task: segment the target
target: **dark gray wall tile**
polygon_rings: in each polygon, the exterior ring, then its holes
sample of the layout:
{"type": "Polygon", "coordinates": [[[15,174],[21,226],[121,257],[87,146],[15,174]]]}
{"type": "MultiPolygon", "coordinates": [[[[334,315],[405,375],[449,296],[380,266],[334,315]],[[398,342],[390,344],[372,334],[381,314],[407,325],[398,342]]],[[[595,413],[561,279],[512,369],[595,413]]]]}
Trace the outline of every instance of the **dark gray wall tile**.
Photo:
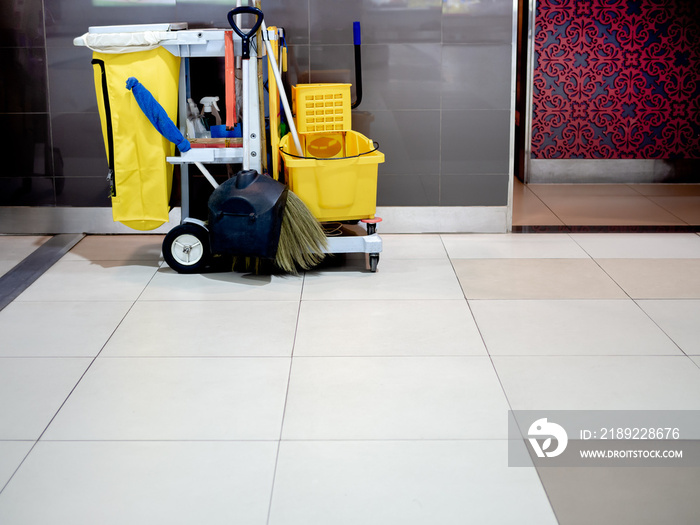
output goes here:
{"type": "MultiPolygon", "coordinates": [[[[266,25],[284,27],[288,34],[287,44],[309,44],[308,11],[308,5],[306,1],[290,0],[265,0],[261,3],[266,25]]],[[[193,0],[187,1],[177,0],[174,21],[188,22],[189,27],[230,28],[227,16],[228,12],[235,7],[235,0],[228,3],[222,2],[212,2],[193,0]]],[[[252,24],[252,18],[244,17],[242,23],[244,29],[252,24]]],[[[164,19],[160,21],[172,21],[164,19]]]]}
{"type": "Polygon", "coordinates": [[[100,119],[98,113],[69,113],[56,115],[52,119],[52,131],[55,151],[62,161],[62,174],[67,177],[92,177],[106,179],[108,167],[108,163],[102,133],[100,119]]]}
{"type": "Polygon", "coordinates": [[[444,45],[442,53],[442,110],[463,109],[511,109],[511,71],[508,66],[511,62],[511,45],[444,45]]]}
{"type": "Polygon", "coordinates": [[[407,175],[380,175],[378,179],[377,198],[377,204],[381,206],[439,206],[439,187],[440,179],[438,175],[427,175],[409,174],[407,175]]]}
{"type": "MultiPolygon", "coordinates": [[[[440,109],[440,44],[377,44],[362,46],[362,72],[363,96],[360,108],[364,110],[427,109],[440,109]]],[[[354,46],[326,46],[311,46],[311,82],[339,82],[352,84],[353,99],[355,101],[354,46]]]]}
{"type": "MultiPolygon", "coordinates": [[[[290,86],[300,83],[309,83],[310,73],[310,49],[308,45],[290,45],[288,48],[288,61],[287,81],[290,86]]],[[[291,103],[291,93],[287,93],[290,105],[291,103]]]]}
{"type": "Polygon", "coordinates": [[[506,172],[502,174],[442,174],[440,178],[440,206],[507,206],[509,176],[506,172]]]}
{"type": "Polygon", "coordinates": [[[0,177],[21,177],[49,176],[53,175],[53,169],[48,120],[48,114],[42,114],[12,113],[14,114],[0,114],[0,152],[3,158],[2,170],[0,170],[0,177]]]}
{"type": "Polygon", "coordinates": [[[0,206],[54,206],[55,202],[54,181],[53,177],[14,177],[10,178],[0,177],[0,206]]]}
{"type": "Polygon", "coordinates": [[[47,92],[45,51],[41,48],[0,48],[0,66],[2,73],[2,81],[0,85],[0,113],[17,112],[29,112],[34,113],[47,111],[47,92]]]}
{"type": "MultiPolygon", "coordinates": [[[[175,0],[167,4],[159,5],[137,4],[133,3],[128,5],[106,5],[98,0],[45,0],[46,10],[46,33],[48,38],[58,39],[65,45],[71,45],[72,39],[87,32],[90,26],[145,24],[172,22],[178,21],[175,0]]],[[[228,6],[223,6],[224,16],[228,6]]]]}
{"type": "Polygon", "coordinates": [[[3,0],[0,4],[0,47],[40,47],[44,45],[44,24],[42,0],[24,0],[20,2],[7,0],[3,0]]]}
{"type": "Polygon", "coordinates": [[[111,207],[111,201],[109,196],[110,188],[108,183],[106,177],[96,178],[67,177],[60,179],[56,179],[56,195],[57,206],[96,207],[111,207]]]}
{"type": "Polygon", "coordinates": [[[364,131],[358,130],[373,140],[379,142],[380,150],[385,154],[386,160],[379,168],[381,174],[419,174],[438,173],[440,158],[440,143],[439,139],[440,119],[440,111],[378,111],[372,113],[365,124],[368,128],[364,131]]]}
{"type": "Polygon", "coordinates": [[[442,112],[442,162],[441,173],[508,173],[509,167],[510,145],[509,141],[510,129],[514,124],[511,120],[510,112],[505,110],[456,110],[442,112]]]}
{"type": "Polygon", "coordinates": [[[442,33],[444,43],[510,43],[512,39],[512,28],[513,0],[485,0],[478,2],[465,2],[457,0],[447,0],[443,2],[442,33]]]}
{"type": "Polygon", "coordinates": [[[81,112],[97,112],[97,107],[91,51],[85,48],[59,48],[47,48],[48,64],[50,106],[52,113],[81,112]]]}
{"type": "Polygon", "coordinates": [[[441,0],[418,0],[407,3],[383,3],[355,0],[310,0],[311,44],[353,44],[352,21],[360,21],[362,29],[362,44],[380,43],[441,42],[441,30],[442,4],[441,0]]]}

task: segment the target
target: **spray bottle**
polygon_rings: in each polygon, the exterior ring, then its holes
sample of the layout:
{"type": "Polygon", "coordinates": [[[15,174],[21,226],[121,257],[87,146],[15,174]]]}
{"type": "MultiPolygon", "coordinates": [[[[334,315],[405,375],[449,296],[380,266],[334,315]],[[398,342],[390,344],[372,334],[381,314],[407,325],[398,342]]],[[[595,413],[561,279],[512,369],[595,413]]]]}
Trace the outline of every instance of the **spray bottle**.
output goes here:
{"type": "Polygon", "coordinates": [[[218,111],[219,109],[217,103],[220,97],[205,97],[200,100],[200,102],[203,106],[201,119],[205,128],[210,133],[211,126],[221,125],[221,119],[218,111]]]}
{"type": "Polygon", "coordinates": [[[192,98],[188,98],[187,134],[189,138],[201,138],[206,137],[207,131],[201,119],[198,107],[192,98]]]}

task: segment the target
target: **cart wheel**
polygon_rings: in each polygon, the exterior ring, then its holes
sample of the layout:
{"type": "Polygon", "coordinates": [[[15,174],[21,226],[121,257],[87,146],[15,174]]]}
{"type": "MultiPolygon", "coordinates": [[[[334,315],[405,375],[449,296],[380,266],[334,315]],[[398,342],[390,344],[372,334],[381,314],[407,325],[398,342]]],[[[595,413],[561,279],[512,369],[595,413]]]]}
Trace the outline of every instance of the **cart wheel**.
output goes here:
{"type": "Polygon", "coordinates": [[[372,253],[370,254],[369,255],[369,261],[370,271],[374,273],[375,272],[377,271],[377,268],[379,260],[379,254],[377,253],[372,253]]]}
{"type": "Polygon", "coordinates": [[[205,267],[211,258],[208,235],[206,229],[198,225],[190,223],[186,223],[173,228],[166,236],[163,243],[163,251],[164,259],[171,268],[179,273],[198,273],[205,267]]]}

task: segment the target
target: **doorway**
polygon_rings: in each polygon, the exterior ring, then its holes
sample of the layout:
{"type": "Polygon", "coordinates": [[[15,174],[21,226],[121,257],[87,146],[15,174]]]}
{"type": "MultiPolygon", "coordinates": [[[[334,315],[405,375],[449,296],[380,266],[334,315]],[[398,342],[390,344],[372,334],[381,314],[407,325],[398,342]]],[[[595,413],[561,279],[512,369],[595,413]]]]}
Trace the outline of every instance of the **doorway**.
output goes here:
{"type": "MultiPolygon", "coordinates": [[[[543,120],[532,119],[541,100],[533,94],[536,75],[540,87],[551,81],[550,72],[534,69],[542,66],[535,59],[535,31],[544,31],[555,10],[569,9],[569,23],[583,24],[590,19],[610,14],[595,12],[590,2],[577,3],[565,8],[558,2],[547,0],[518,0],[513,205],[513,231],[700,231],[700,143],[684,143],[686,150],[678,154],[670,140],[659,144],[670,158],[629,158],[636,150],[593,149],[576,136],[570,139],[571,148],[557,136],[563,126],[548,128],[533,141],[533,121],[541,127],[543,120]],[[536,11],[541,3],[541,13],[536,11]]],[[[668,16],[681,14],[686,25],[696,24],[700,14],[700,3],[691,8],[679,5],[670,9],[668,16]]],[[[591,111],[593,94],[565,101],[576,111],[591,111]]],[[[687,65],[680,61],[678,68],[679,74],[690,74],[700,87],[700,63],[687,65]]],[[[636,55],[622,53],[620,69],[634,73],[636,55]]],[[[700,42],[683,42],[678,44],[681,58],[685,47],[691,48],[700,42]]],[[[623,105],[632,113],[640,101],[632,99],[623,105]]],[[[638,156],[653,157],[654,151],[640,147],[638,156]]],[[[598,115],[592,113],[585,116],[573,115],[581,121],[594,120],[598,115]]],[[[570,59],[586,61],[585,53],[572,53],[570,59]]],[[[594,133],[602,134],[610,130],[593,126],[594,133]]],[[[577,81],[581,71],[571,71],[571,78],[577,81]]],[[[632,138],[645,131],[630,130],[632,138]]],[[[647,111],[645,118],[656,116],[653,112],[647,111]]],[[[598,137],[600,144],[611,139],[598,137]]],[[[560,30],[548,27],[552,35],[560,30]]],[[[551,89],[561,91],[561,85],[551,89]]]]}

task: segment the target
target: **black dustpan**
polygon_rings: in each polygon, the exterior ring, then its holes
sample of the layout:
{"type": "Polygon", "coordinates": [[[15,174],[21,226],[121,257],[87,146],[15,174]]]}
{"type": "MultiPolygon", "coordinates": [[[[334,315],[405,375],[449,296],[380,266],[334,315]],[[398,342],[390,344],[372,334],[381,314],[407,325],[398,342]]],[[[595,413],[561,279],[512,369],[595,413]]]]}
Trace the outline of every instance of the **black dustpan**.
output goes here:
{"type": "Polygon", "coordinates": [[[267,258],[275,258],[287,196],[286,186],[265,175],[260,174],[254,170],[245,170],[220,185],[212,194],[208,202],[210,240],[212,253],[240,255],[267,258]]]}

